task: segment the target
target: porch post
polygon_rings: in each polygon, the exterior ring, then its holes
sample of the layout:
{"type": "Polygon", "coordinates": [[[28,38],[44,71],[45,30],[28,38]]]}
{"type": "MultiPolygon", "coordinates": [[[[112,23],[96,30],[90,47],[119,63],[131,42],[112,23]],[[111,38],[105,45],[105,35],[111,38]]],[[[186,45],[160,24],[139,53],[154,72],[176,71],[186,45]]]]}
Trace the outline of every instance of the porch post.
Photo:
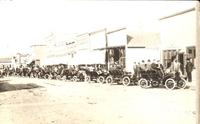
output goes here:
{"type": "Polygon", "coordinates": [[[196,90],[197,88],[196,93],[197,97],[196,102],[196,108],[197,116],[196,114],[197,120],[197,124],[199,124],[200,122],[200,86],[199,82],[200,76],[200,72],[199,70],[200,66],[199,62],[200,64],[200,47],[199,49],[200,43],[200,34],[199,36],[200,32],[200,3],[198,0],[196,3],[196,9],[195,7],[196,15],[196,46],[199,46],[195,48],[197,49],[196,51],[197,59],[197,63],[196,67],[197,65],[196,72],[197,72],[196,75],[196,90]]]}

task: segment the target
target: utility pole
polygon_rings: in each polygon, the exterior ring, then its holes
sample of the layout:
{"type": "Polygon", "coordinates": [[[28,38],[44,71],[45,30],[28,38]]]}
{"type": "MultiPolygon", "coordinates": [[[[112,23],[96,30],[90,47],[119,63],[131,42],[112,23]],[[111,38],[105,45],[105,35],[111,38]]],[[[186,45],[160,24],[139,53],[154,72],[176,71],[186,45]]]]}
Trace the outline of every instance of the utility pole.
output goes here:
{"type": "Polygon", "coordinates": [[[107,33],[107,29],[105,27],[105,38],[106,44],[105,49],[106,49],[105,53],[106,51],[105,55],[106,59],[105,60],[106,65],[106,69],[109,70],[109,56],[108,43],[107,33]]]}
{"type": "Polygon", "coordinates": [[[200,82],[199,78],[200,80],[200,70],[199,72],[200,64],[200,46],[199,48],[200,44],[200,2],[198,1],[197,0],[195,9],[196,13],[196,52],[197,58],[196,56],[197,60],[197,67],[196,72],[197,70],[196,79],[196,89],[197,87],[196,93],[197,97],[196,102],[196,108],[197,116],[196,114],[197,120],[197,124],[200,124],[200,85],[199,80],[200,82]]]}

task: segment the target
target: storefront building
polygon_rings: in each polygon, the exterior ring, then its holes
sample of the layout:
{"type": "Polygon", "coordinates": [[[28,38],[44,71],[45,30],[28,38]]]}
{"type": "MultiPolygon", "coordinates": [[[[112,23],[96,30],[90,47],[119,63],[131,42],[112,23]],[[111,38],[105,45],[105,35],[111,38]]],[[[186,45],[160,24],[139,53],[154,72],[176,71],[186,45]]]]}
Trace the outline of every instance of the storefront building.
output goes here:
{"type": "Polygon", "coordinates": [[[127,48],[125,48],[127,43],[127,39],[126,28],[120,28],[122,29],[118,29],[113,31],[107,32],[107,49],[106,47],[107,51],[108,63],[109,67],[113,65],[114,64],[118,64],[123,67],[125,68],[126,63],[125,63],[126,61],[125,56],[126,58],[125,53],[125,49],[127,48]]]}
{"type": "Polygon", "coordinates": [[[103,29],[92,32],[76,35],[73,41],[67,40],[64,41],[65,45],[55,45],[49,44],[51,45],[41,46],[35,47],[35,58],[41,59],[40,60],[41,65],[55,65],[59,64],[76,65],[104,65],[108,69],[116,64],[124,68],[128,71],[133,71],[133,62],[140,62],[143,60],[147,61],[148,59],[152,61],[155,59],[160,61],[160,48],[159,50],[160,40],[159,33],[155,33],[143,32],[142,35],[138,35],[138,33],[131,33],[127,31],[127,28],[119,28],[115,30],[111,30],[103,29]]]}
{"type": "Polygon", "coordinates": [[[172,60],[174,58],[178,59],[182,66],[182,72],[184,72],[184,66],[186,63],[186,59],[191,59],[195,66],[196,64],[196,48],[195,44],[196,40],[196,19],[195,8],[191,8],[162,18],[160,20],[160,32],[161,38],[162,60],[165,66],[168,66],[168,62],[169,64],[172,60]]]}
{"type": "MultiPolygon", "coordinates": [[[[93,32],[87,33],[86,33],[79,35],[76,36],[76,40],[74,44],[69,45],[70,49],[72,46],[74,47],[73,52],[70,53],[74,53],[70,60],[70,65],[88,65],[101,64],[105,64],[106,62],[106,48],[105,50],[106,44],[106,30],[104,29],[93,32]]],[[[68,52],[70,51],[68,48],[68,52]]]]}

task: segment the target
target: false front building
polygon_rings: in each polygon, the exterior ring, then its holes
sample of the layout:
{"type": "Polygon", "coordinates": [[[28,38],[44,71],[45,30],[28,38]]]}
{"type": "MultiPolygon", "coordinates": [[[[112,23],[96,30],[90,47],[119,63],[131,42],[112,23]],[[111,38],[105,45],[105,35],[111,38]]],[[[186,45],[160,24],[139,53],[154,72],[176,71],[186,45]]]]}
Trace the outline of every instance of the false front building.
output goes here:
{"type": "Polygon", "coordinates": [[[186,63],[186,59],[190,58],[194,64],[195,66],[196,64],[196,44],[196,18],[195,8],[191,8],[186,10],[172,14],[168,16],[164,17],[160,19],[160,34],[161,38],[162,60],[165,66],[167,66],[167,63],[171,62],[173,57],[178,59],[182,66],[181,68],[183,73],[184,73],[184,66],[186,63]]]}

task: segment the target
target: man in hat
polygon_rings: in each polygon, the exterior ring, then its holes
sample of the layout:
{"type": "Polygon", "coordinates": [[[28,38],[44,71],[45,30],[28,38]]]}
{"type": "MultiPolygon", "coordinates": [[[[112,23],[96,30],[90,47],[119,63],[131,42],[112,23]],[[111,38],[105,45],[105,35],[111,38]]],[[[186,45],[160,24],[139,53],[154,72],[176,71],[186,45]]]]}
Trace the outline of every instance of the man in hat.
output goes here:
{"type": "Polygon", "coordinates": [[[192,82],[192,76],[193,66],[194,66],[190,59],[187,59],[186,67],[187,79],[188,77],[188,82],[192,82]]]}
{"type": "Polygon", "coordinates": [[[140,70],[142,71],[146,71],[147,70],[145,61],[143,59],[142,62],[140,65],[140,70]]]}

